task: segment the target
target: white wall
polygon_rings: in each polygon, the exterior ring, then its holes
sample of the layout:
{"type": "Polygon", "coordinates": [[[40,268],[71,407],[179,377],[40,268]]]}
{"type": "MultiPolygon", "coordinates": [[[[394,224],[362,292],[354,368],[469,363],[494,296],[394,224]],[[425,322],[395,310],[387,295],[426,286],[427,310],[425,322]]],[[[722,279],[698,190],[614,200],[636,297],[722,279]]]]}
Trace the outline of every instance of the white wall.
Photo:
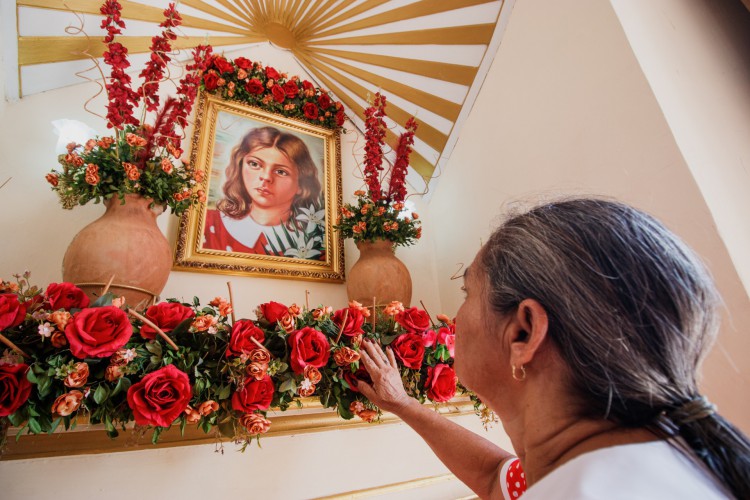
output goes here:
{"type": "MultiPolygon", "coordinates": [[[[725,415],[740,425],[746,432],[750,430],[750,399],[737,395],[750,393],[750,309],[747,296],[701,192],[609,3],[593,0],[566,2],[530,0],[516,3],[505,37],[430,205],[429,218],[454,229],[434,234],[439,287],[444,310],[455,310],[461,302],[460,281],[449,281],[459,262],[468,265],[497,220],[492,219],[517,202],[534,203],[548,197],[576,194],[595,194],[618,198],[656,215],[700,253],[714,275],[727,306],[720,339],[705,367],[705,391],[725,415]]],[[[747,232],[747,221],[731,227],[731,231],[747,232]]]]}

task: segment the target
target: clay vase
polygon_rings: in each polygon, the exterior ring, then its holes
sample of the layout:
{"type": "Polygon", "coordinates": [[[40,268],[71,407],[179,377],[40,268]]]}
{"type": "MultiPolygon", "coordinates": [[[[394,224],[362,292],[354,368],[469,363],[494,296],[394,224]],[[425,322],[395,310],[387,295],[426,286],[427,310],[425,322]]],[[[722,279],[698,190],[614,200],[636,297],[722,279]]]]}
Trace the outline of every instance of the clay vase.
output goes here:
{"type": "Polygon", "coordinates": [[[116,196],[104,202],[107,210],[101,217],[84,228],[75,236],[64,256],[62,270],[64,281],[74,283],[84,291],[92,301],[99,297],[109,280],[115,276],[109,290],[117,296],[124,295],[128,306],[149,305],[155,301],[165,286],[172,266],[172,260],[169,244],[156,223],[156,219],[165,209],[159,206],[149,207],[152,200],[138,195],[125,195],[125,205],[116,196]]]}
{"type": "Polygon", "coordinates": [[[393,301],[401,301],[407,308],[410,304],[412,292],[412,283],[410,274],[406,266],[395,255],[395,248],[392,242],[385,240],[376,240],[372,242],[358,242],[357,246],[360,252],[360,258],[354,265],[349,273],[347,280],[347,292],[349,300],[355,300],[365,305],[371,305],[374,298],[377,305],[382,307],[393,301]]]}

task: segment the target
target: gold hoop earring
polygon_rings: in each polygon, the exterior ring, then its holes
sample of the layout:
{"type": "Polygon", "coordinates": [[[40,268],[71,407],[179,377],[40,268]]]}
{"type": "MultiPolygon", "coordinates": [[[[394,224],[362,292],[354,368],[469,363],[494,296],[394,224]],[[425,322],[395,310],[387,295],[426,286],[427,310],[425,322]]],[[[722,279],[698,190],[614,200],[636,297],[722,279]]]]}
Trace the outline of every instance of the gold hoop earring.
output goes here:
{"type": "Polygon", "coordinates": [[[516,372],[517,368],[515,365],[512,365],[512,376],[514,380],[520,381],[524,381],[526,377],[526,373],[525,368],[523,365],[520,366],[521,376],[519,377],[516,372]]]}

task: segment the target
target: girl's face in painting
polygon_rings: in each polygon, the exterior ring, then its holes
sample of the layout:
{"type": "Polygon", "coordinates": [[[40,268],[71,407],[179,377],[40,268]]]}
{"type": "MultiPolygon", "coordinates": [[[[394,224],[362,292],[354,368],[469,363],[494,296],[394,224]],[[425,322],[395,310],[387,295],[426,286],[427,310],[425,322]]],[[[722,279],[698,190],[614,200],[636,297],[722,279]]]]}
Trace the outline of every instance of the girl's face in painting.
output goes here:
{"type": "Polygon", "coordinates": [[[253,207],[268,210],[289,211],[296,195],[300,193],[298,168],[288,157],[284,152],[272,147],[262,147],[249,152],[242,160],[242,176],[245,187],[251,198],[253,207]]]}

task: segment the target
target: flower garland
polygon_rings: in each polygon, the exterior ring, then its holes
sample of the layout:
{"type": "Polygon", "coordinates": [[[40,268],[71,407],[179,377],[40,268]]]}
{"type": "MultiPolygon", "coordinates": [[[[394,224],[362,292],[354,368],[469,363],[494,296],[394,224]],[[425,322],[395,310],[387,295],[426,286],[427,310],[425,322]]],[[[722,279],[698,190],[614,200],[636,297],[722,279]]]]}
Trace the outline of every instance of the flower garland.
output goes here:
{"type": "Polygon", "coordinates": [[[405,181],[416,130],[418,125],[413,116],[405,123],[405,131],[400,135],[396,150],[396,159],[389,173],[389,183],[387,191],[383,189],[383,147],[385,143],[386,128],[385,119],[386,97],[377,92],[372,106],[365,109],[365,141],[364,176],[368,191],[358,190],[353,193],[357,198],[356,204],[345,204],[340,210],[338,221],[334,228],[340,232],[344,238],[352,238],[357,242],[381,239],[393,242],[397,246],[414,244],[421,236],[421,224],[416,213],[404,212],[406,193],[405,181]]]}
{"type": "Polygon", "coordinates": [[[168,299],[139,313],[127,307],[122,299],[105,292],[94,303],[78,288],[69,283],[51,283],[45,291],[29,285],[27,272],[12,283],[4,280],[0,285],[0,339],[9,346],[0,359],[0,419],[33,434],[75,427],[78,415],[88,414],[91,423],[101,423],[112,438],[131,421],[154,429],[152,442],[168,427],[194,425],[206,432],[215,427],[245,446],[270,429],[269,409],[285,410],[304,397],[318,397],[325,408],[334,408],[344,420],[356,416],[368,422],[379,419],[381,412],[357,390],[358,381],[370,379],[360,362],[360,345],[365,338],[393,348],[407,392],[420,401],[446,402],[452,398],[459,386],[453,368],[454,322],[441,314],[434,323],[426,311],[393,302],[375,313],[355,301],[338,311],[327,305],[311,309],[271,301],[258,306],[256,319],[235,319],[231,303],[219,296],[204,306],[195,298],[190,304],[168,299]]]}
{"type": "Polygon", "coordinates": [[[258,62],[254,62],[244,57],[238,57],[231,61],[222,56],[215,55],[211,58],[206,72],[202,75],[201,89],[225,99],[239,101],[280,115],[305,121],[334,130],[341,129],[345,119],[344,108],[341,102],[332,100],[328,92],[319,89],[311,82],[295,76],[290,77],[285,73],[281,73],[271,66],[264,66],[258,62]]]}
{"type": "Polygon", "coordinates": [[[193,61],[185,66],[185,74],[177,86],[177,97],[169,96],[160,108],[159,84],[167,78],[167,67],[171,59],[172,43],[177,37],[173,29],[181,25],[182,19],[172,2],[163,12],[165,20],[159,25],[163,30],[161,34],[152,38],[151,57],[139,76],[144,79],[137,91],[131,88],[132,79],[126,70],[130,65],[127,48],[115,40],[125,27],[121,14],[122,7],[117,0],[105,0],[99,11],[105,16],[101,26],[107,32],[103,40],[107,47],[103,55],[104,62],[112,69],[104,85],[108,100],[106,108],[107,127],[115,129],[113,136],[91,139],[83,145],[72,143],[67,146],[67,154],[60,155],[58,160],[62,167],[61,171],[53,170],[45,176],[66,209],[93,201],[98,203],[116,196],[124,201],[124,194],[134,193],[150,198],[157,204],[169,206],[173,213],[183,213],[193,202],[205,200],[205,192],[193,188],[201,183],[200,175],[179,159],[182,154],[180,147],[182,136],[200,84],[202,74],[213,50],[207,46],[197,46],[193,52],[193,61]],[[143,100],[142,119],[137,119],[134,114],[143,100]],[[146,115],[150,112],[156,113],[152,124],[146,124],[146,115]]]}

